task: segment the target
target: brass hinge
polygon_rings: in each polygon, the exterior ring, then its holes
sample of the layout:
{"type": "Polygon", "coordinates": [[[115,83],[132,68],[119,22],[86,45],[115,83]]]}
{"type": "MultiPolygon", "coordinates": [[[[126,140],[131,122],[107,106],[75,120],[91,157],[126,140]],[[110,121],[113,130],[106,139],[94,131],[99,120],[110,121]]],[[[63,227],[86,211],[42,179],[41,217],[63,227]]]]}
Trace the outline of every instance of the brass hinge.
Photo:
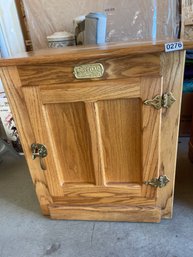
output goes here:
{"type": "Polygon", "coordinates": [[[37,144],[33,143],[31,146],[32,155],[32,159],[35,160],[38,156],[40,159],[40,165],[42,170],[46,170],[46,167],[43,161],[43,157],[44,159],[47,155],[48,154],[46,146],[42,144],[37,144]]]}
{"type": "Polygon", "coordinates": [[[161,176],[158,178],[153,178],[153,179],[149,181],[145,181],[144,184],[149,185],[150,185],[157,188],[157,187],[161,188],[165,187],[170,180],[166,177],[168,176],[163,175],[165,176],[161,176]]]}
{"type": "Polygon", "coordinates": [[[162,95],[163,96],[158,95],[155,97],[153,99],[144,101],[144,104],[147,105],[152,106],[156,109],[158,110],[162,108],[167,108],[167,109],[171,107],[171,106],[176,100],[175,98],[171,92],[167,93],[166,93],[162,95]]]}

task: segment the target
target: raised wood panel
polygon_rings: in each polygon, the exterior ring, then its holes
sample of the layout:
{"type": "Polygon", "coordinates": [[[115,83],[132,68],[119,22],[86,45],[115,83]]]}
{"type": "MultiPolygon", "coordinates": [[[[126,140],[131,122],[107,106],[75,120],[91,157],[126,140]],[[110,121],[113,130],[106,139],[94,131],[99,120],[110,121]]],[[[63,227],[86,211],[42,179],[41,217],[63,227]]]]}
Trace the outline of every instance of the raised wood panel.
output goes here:
{"type": "MultiPolygon", "coordinates": [[[[78,62],[59,63],[57,64],[45,65],[23,66],[18,68],[20,76],[22,82],[22,86],[32,86],[36,85],[64,83],[75,82],[80,82],[75,77],[73,73],[74,71],[74,67],[84,64],[101,63],[104,65],[105,73],[102,79],[122,79],[131,77],[150,76],[160,76],[160,61],[159,54],[149,54],[145,55],[144,54],[140,55],[132,55],[129,57],[104,58],[89,60],[78,62]]],[[[87,79],[86,81],[91,80],[87,79]]]]}
{"type": "Polygon", "coordinates": [[[101,129],[102,144],[104,157],[104,163],[105,175],[107,184],[111,183],[116,184],[123,183],[141,183],[141,162],[140,164],[141,156],[141,102],[139,98],[133,99],[118,99],[114,100],[102,101],[98,102],[99,118],[101,129]]]}
{"type": "Polygon", "coordinates": [[[140,86],[139,88],[140,79],[134,78],[130,80],[125,80],[105,81],[81,82],[77,84],[58,84],[47,86],[40,86],[41,95],[41,99],[44,104],[53,103],[64,103],[78,102],[82,101],[91,102],[108,99],[114,99],[126,97],[128,98],[139,97],[140,93],[140,86]]]}
{"type": "Polygon", "coordinates": [[[61,185],[65,185],[66,183],[75,184],[79,184],[83,183],[88,184],[95,184],[93,158],[91,152],[91,139],[89,131],[88,122],[86,115],[86,111],[84,103],[79,102],[80,103],[49,104],[44,106],[45,119],[47,120],[48,124],[47,130],[55,145],[54,149],[57,151],[57,160],[61,168],[62,175],[63,181],[60,181],[61,185]]]}

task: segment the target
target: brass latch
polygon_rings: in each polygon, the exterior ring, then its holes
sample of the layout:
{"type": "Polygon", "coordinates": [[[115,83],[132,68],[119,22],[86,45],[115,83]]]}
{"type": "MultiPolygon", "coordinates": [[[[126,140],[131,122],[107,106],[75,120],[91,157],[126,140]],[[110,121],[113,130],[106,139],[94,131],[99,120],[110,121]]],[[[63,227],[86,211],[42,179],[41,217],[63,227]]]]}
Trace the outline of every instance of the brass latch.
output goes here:
{"type": "Polygon", "coordinates": [[[44,158],[46,157],[48,153],[47,152],[46,146],[42,144],[37,144],[33,143],[31,146],[32,155],[32,159],[35,160],[38,156],[40,159],[40,165],[42,170],[46,170],[46,167],[43,161],[43,157],[44,158]]]}
{"type": "Polygon", "coordinates": [[[167,109],[171,107],[171,106],[176,100],[172,93],[170,92],[168,93],[166,93],[162,95],[163,96],[158,95],[155,97],[153,99],[144,101],[144,104],[147,105],[152,106],[158,110],[162,108],[167,108],[167,109]]]}
{"type": "Polygon", "coordinates": [[[153,178],[153,179],[149,181],[145,181],[144,184],[149,185],[150,185],[157,188],[157,187],[161,188],[165,187],[170,180],[166,177],[168,176],[163,175],[165,176],[161,176],[158,178],[153,178]]]}

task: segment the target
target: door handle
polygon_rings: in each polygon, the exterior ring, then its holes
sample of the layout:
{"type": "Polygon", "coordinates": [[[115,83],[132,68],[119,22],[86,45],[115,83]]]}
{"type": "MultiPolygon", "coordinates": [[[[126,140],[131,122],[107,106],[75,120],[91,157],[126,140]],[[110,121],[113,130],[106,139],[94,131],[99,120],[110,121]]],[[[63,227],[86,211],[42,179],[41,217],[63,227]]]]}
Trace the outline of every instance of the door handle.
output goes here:
{"type": "Polygon", "coordinates": [[[48,154],[46,146],[42,144],[37,144],[33,143],[31,146],[32,155],[32,159],[35,160],[38,156],[40,161],[40,166],[42,170],[46,170],[46,166],[44,161],[43,158],[45,158],[47,155],[48,154]]]}

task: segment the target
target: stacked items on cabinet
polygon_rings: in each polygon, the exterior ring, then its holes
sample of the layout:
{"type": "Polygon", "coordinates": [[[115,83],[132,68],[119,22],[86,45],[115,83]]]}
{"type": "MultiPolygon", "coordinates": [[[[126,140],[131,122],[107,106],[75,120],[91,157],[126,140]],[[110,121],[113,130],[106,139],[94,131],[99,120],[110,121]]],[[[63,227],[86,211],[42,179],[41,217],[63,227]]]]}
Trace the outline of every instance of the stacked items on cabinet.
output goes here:
{"type": "MultiPolygon", "coordinates": [[[[189,116],[189,121],[193,115],[193,50],[189,50],[191,51],[187,51],[186,60],[184,79],[183,98],[184,102],[182,106],[182,113],[183,114],[186,114],[186,118],[185,115],[184,116],[186,120],[189,116]],[[184,110],[185,111],[186,110],[187,111],[183,113],[184,110]]],[[[182,0],[182,15],[181,34],[181,38],[185,40],[193,40],[193,0],[182,0]]],[[[193,161],[193,117],[192,119],[192,127],[190,124],[189,126],[191,137],[189,145],[189,155],[191,160],[193,161]]],[[[181,116],[183,120],[183,116],[183,115],[181,116]]]]}

